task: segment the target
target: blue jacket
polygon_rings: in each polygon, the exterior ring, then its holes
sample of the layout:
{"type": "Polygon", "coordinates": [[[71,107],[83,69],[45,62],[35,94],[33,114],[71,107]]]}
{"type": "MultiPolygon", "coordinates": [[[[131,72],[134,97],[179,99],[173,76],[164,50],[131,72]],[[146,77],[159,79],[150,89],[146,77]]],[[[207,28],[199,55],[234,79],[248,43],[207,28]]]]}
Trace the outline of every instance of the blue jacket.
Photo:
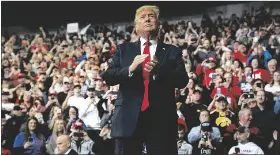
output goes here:
{"type": "MultiPolygon", "coordinates": [[[[188,139],[189,143],[193,144],[194,143],[200,140],[201,138],[201,127],[200,125],[196,127],[194,127],[192,128],[188,135],[188,139]]],[[[212,127],[211,138],[213,140],[216,142],[219,142],[221,135],[219,130],[220,129],[216,127],[212,127]]]]}
{"type": "MultiPolygon", "coordinates": [[[[38,137],[33,133],[32,132],[31,136],[33,139],[33,141],[32,146],[31,146],[23,151],[25,152],[23,153],[30,155],[40,155],[44,154],[42,153],[44,149],[43,149],[45,146],[45,141],[46,141],[44,136],[41,134],[39,134],[39,135],[42,140],[38,139],[38,137]]],[[[24,132],[22,132],[18,134],[15,139],[13,146],[15,148],[20,148],[24,147],[25,142],[24,139],[25,137],[24,132]]]]}
{"type": "MultiPolygon", "coordinates": [[[[268,69],[268,59],[269,61],[272,57],[272,56],[266,49],[264,52],[264,60],[265,64],[264,64],[266,69],[268,69]]],[[[251,60],[255,57],[255,54],[252,53],[248,58],[247,63],[249,65],[251,64],[249,64],[251,60]]]]}

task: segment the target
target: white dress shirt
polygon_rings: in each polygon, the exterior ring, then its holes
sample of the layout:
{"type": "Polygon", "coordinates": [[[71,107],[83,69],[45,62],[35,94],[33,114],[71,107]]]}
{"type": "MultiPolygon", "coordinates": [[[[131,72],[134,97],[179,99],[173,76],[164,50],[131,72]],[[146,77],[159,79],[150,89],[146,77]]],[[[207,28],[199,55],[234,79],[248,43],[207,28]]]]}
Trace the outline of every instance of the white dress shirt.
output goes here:
{"type": "MultiPolygon", "coordinates": [[[[151,44],[149,47],[150,53],[150,60],[153,60],[153,58],[155,54],[157,46],[157,40],[153,39],[149,41],[151,44]]],[[[144,50],[144,49],[146,45],[145,46],[146,40],[145,39],[141,37],[140,39],[141,47],[141,54],[143,54],[144,50]]]]}

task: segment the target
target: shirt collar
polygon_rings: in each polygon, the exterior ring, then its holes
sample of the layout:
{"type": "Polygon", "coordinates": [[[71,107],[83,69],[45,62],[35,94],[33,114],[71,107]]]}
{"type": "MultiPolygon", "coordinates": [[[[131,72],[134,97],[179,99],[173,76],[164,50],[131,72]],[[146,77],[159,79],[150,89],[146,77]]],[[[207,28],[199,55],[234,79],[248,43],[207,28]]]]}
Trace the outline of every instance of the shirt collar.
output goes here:
{"type": "MultiPolygon", "coordinates": [[[[157,39],[151,39],[150,41],[151,45],[157,45],[157,39]]],[[[142,44],[143,46],[146,42],[146,40],[144,38],[140,37],[141,46],[142,44]]]]}
{"type": "Polygon", "coordinates": [[[71,149],[67,149],[69,150],[65,152],[65,155],[70,154],[68,153],[72,150],[71,149]]]}

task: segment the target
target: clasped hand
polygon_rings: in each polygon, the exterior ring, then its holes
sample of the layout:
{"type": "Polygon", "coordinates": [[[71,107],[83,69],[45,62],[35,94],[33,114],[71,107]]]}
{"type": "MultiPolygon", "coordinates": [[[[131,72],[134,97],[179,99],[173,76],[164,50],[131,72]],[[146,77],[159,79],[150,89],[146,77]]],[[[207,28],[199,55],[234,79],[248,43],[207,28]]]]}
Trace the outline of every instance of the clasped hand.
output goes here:
{"type": "MultiPolygon", "coordinates": [[[[144,54],[142,55],[137,55],[134,59],[133,63],[129,66],[129,72],[132,73],[137,68],[139,64],[143,63],[145,60],[149,55],[148,54],[144,54]]],[[[158,63],[158,61],[154,55],[154,59],[151,61],[145,64],[144,70],[148,72],[152,72],[156,67],[158,63]]]]}

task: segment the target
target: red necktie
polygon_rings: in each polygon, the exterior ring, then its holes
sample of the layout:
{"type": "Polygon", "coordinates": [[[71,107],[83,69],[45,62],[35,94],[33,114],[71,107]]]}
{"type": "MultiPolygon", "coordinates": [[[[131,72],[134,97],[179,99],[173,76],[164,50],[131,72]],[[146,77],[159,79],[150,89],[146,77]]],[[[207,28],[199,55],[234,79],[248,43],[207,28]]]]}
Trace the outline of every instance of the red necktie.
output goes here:
{"type": "Polygon", "coordinates": [[[143,54],[148,54],[147,58],[146,58],[142,64],[143,75],[144,81],[144,96],[142,104],[141,111],[145,111],[148,108],[149,104],[148,94],[149,78],[149,74],[150,76],[149,72],[148,72],[144,70],[145,66],[145,63],[146,65],[149,61],[150,63],[150,53],[149,46],[150,42],[148,40],[145,44],[145,45],[144,49],[143,54]]]}

